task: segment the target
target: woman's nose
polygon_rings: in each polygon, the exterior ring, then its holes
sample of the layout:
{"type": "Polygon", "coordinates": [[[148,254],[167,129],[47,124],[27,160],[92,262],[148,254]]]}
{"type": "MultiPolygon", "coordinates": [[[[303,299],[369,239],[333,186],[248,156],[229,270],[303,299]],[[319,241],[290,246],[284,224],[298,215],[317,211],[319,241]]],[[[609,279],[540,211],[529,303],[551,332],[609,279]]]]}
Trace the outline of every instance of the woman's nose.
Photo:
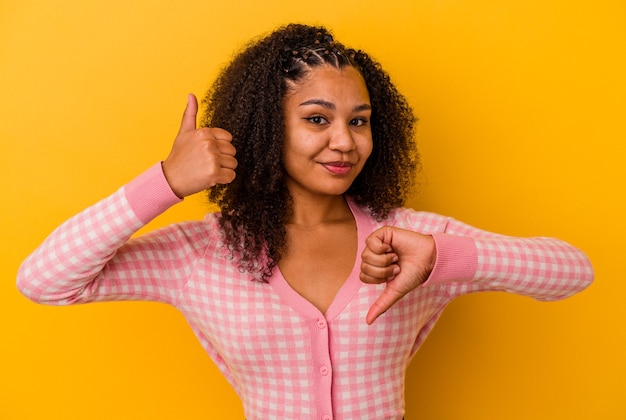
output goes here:
{"type": "Polygon", "coordinates": [[[331,149],[336,150],[343,152],[348,152],[353,150],[356,148],[356,144],[353,138],[353,134],[348,124],[338,124],[333,131],[332,130],[329,146],[331,149]]]}

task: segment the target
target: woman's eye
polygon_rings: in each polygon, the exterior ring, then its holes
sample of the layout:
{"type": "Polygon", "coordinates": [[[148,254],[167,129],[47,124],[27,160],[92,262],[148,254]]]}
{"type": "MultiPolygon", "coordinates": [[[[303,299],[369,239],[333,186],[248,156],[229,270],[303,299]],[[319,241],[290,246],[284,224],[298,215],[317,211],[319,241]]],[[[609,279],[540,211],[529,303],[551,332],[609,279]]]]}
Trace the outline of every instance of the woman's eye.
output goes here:
{"type": "Polygon", "coordinates": [[[356,118],[350,121],[350,123],[351,125],[359,127],[364,125],[367,124],[367,119],[363,118],[356,118]]]}
{"type": "Polygon", "coordinates": [[[314,116],[312,117],[306,118],[308,121],[316,125],[321,125],[327,123],[327,121],[324,117],[320,116],[314,116]]]}

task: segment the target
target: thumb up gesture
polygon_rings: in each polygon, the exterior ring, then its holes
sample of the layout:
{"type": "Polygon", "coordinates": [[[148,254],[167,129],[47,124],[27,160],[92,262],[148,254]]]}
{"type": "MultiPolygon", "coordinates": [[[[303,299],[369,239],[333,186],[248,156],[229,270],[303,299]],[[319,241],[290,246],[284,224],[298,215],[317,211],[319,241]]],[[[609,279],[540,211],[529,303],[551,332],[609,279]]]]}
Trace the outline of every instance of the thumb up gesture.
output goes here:
{"type": "Polygon", "coordinates": [[[196,128],[196,118],[198,110],[198,103],[195,95],[189,94],[187,104],[183,116],[179,132],[175,139],[169,155],[162,165],[165,176],[173,192],[180,198],[196,193],[219,184],[231,183],[234,179],[237,162],[235,156],[236,150],[231,143],[232,137],[230,133],[220,128],[196,128]]]}

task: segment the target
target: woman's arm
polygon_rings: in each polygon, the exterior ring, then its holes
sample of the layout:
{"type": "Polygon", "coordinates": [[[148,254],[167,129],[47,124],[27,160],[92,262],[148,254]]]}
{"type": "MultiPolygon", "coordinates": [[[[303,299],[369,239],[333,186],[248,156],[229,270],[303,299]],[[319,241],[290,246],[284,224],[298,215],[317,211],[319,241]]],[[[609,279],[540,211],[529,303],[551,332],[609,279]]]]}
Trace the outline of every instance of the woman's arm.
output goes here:
{"type": "Polygon", "coordinates": [[[179,224],[137,239],[128,240],[136,231],[165,210],[185,197],[220,183],[228,183],[234,179],[237,163],[230,133],[218,128],[196,128],[197,101],[194,95],[189,95],[179,131],[167,160],[153,167],[114,194],[75,216],[55,230],[38,249],[24,261],[18,272],[18,288],[27,297],[38,302],[52,304],[66,304],[99,300],[126,299],[146,299],[172,302],[176,293],[197,250],[206,245],[207,237],[197,223],[179,224]]]}
{"type": "Polygon", "coordinates": [[[593,268],[584,253],[571,245],[558,239],[541,237],[529,238],[517,238],[484,231],[455,220],[436,215],[427,216],[438,220],[442,227],[430,235],[411,230],[390,226],[386,226],[373,233],[368,239],[366,249],[363,254],[362,280],[371,283],[387,282],[386,289],[373,306],[367,319],[371,322],[407,293],[422,284],[446,284],[451,297],[476,291],[499,290],[529,296],[539,300],[555,300],[570,296],[586,288],[593,280],[593,268]]]}
{"type": "MultiPolygon", "coordinates": [[[[149,290],[155,276],[143,267],[148,258],[153,256],[156,240],[148,237],[129,241],[130,236],[163,211],[180,200],[172,192],[163,175],[160,164],[157,164],[112,195],[76,215],[57,228],[22,264],[18,272],[17,286],[24,295],[35,302],[60,305],[98,300],[123,299],[125,291],[128,298],[147,298],[146,293],[138,293],[130,289],[149,290]]],[[[158,235],[166,242],[176,241],[171,234],[158,235]]],[[[157,253],[156,258],[164,258],[157,253]]]]}
{"type": "Polygon", "coordinates": [[[527,296],[544,301],[563,299],[581,291],[590,285],[594,277],[592,265],[586,255],[579,249],[559,239],[544,237],[521,238],[494,234],[478,229],[454,220],[450,220],[445,233],[433,235],[437,243],[439,272],[434,270],[428,281],[435,283],[450,283],[450,294],[455,295],[486,290],[499,290],[527,296]],[[453,267],[458,255],[467,255],[471,260],[470,269],[464,272],[446,272],[445,267],[453,267]]]}

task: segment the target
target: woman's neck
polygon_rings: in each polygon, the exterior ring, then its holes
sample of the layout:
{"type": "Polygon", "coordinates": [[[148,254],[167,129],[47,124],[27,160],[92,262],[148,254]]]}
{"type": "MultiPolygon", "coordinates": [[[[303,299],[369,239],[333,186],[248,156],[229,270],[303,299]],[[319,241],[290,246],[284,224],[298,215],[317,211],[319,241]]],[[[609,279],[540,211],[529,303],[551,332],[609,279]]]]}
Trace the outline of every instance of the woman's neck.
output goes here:
{"type": "Polygon", "coordinates": [[[318,197],[293,197],[292,206],[292,211],[287,223],[290,227],[313,228],[318,226],[342,222],[352,219],[352,214],[346,201],[343,196],[318,197]]]}

